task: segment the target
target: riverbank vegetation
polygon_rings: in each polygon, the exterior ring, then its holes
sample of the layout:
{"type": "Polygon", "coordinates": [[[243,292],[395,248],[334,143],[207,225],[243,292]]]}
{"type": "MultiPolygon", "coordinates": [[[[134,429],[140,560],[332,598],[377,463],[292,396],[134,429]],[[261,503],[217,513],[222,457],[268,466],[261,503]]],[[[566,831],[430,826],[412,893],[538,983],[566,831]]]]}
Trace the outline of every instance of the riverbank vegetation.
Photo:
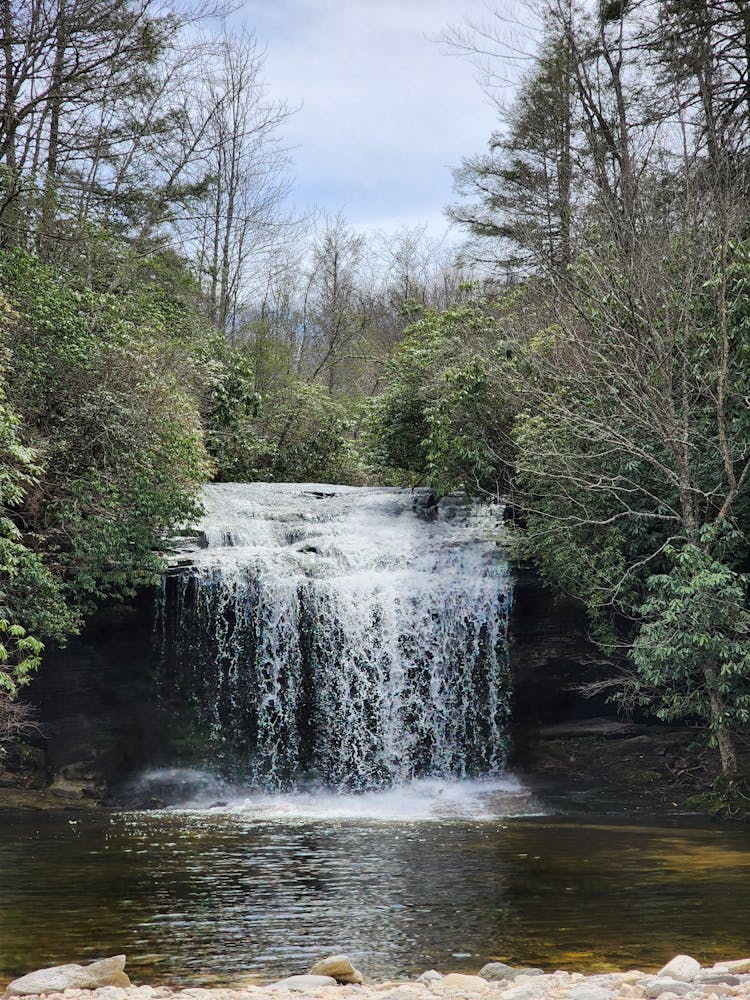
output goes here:
{"type": "Polygon", "coordinates": [[[200,485],[210,479],[363,482],[430,486],[440,494],[460,488],[481,499],[507,497],[529,553],[550,585],[584,601],[606,671],[602,688],[626,709],[702,726],[715,747],[723,779],[739,789],[738,750],[750,723],[750,624],[747,534],[750,529],[750,235],[749,230],[750,32],[743,6],[707,1],[591,5],[551,0],[529,11],[528,57],[510,106],[497,95],[513,47],[503,20],[451,32],[447,41],[476,60],[498,108],[498,132],[457,170],[457,201],[448,212],[467,239],[456,253],[433,245],[421,231],[357,234],[341,216],[298,219],[286,208],[290,177],[283,125],[293,110],[268,98],[261,48],[252,33],[226,34],[221,9],[203,4],[172,8],[147,0],[26,0],[5,4],[0,139],[0,700],[6,709],[38,664],[45,644],[75,633],[97,602],[129,596],[158,573],[161,540],[196,513],[200,485]]]}
{"type": "MultiPolygon", "coordinates": [[[[446,489],[462,486],[478,495],[509,495],[530,552],[550,584],[584,601],[609,674],[603,683],[628,709],[645,709],[662,719],[704,724],[729,784],[738,777],[737,747],[750,717],[750,627],[747,550],[750,429],[747,310],[750,257],[747,228],[748,180],[747,24],[741,9],[721,4],[611,5],[595,10],[557,1],[544,8],[535,58],[487,154],[469,159],[458,173],[460,199],[450,213],[473,234],[472,250],[508,277],[502,288],[477,300],[471,321],[450,312],[423,319],[401,346],[391,367],[392,383],[376,406],[374,435],[386,445],[377,459],[446,489]],[[409,413],[420,428],[414,449],[398,452],[392,431],[409,413]]],[[[497,33],[455,32],[451,39],[481,61],[492,87],[490,48],[507,51],[499,15],[497,33]]]]}

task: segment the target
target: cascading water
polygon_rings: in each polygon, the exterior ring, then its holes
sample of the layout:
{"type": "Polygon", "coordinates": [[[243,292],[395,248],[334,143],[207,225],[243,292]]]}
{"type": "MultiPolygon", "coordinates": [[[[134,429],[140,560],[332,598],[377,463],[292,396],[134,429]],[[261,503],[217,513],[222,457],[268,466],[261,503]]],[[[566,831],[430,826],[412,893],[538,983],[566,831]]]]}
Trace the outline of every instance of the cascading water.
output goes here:
{"type": "Polygon", "coordinates": [[[511,595],[509,568],[498,542],[503,511],[450,502],[430,507],[427,494],[395,489],[259,483],[214,485],[205,491],[206,511],[195,548],[171,566],[163,581],[157,618],[162,660],[162,690],[166,701],[189,706],[196,741],[204,740],[212,764],[240,770],[263,787],[284,788],[309,778],[343,790],[379,787],[419,777],[464,777],[499,773],[506,763],[509,702],[506,627],[511,595]]]}

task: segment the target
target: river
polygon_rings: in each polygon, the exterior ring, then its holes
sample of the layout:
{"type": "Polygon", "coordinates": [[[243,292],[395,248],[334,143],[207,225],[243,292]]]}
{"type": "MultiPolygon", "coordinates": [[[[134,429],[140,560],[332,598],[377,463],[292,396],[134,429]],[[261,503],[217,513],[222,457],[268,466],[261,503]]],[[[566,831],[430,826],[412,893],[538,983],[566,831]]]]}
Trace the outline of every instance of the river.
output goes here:
{"type": "Polygon", "coordinates": [[[698,824],[684,817],[631,819],[592,815],[512,815],[542,809],[508,778],[506,784],[431,785],[365,797],[324,795],[250,796],[224,807],[135,812],[3,812],[0,845],[0,983],[33,968],[124,952],[135,982],[210,985],[269,978],[305,971],[324,954],[345,950],[369,978],[417,974],[425,969],[476,970],[490,958],[551,969],[657,968],[675,952],[688,952],[704,961],[745,954],[750,936],[750,832],[698,824]]]}

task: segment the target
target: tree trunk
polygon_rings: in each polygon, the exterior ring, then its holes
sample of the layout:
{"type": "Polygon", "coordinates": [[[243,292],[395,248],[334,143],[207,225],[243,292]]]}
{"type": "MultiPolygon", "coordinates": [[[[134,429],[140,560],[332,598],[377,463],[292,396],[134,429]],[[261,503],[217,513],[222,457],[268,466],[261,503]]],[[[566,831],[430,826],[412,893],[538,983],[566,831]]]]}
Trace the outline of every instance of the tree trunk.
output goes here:
{"type": "Polygon", "coordinates": [[[717,670],[713,661],[704,665],[703,672],[709,697],[711,730],[715,736],[720,759],[722,776],[732,782],[736,780],[738,771],[737,758],[733,735],[724,720],[724,713],[725,707],[723,698],[717,689],[717,670]]]}
{"type": "Polygon", "coordinates": [[[66,20],[67,14],[65,2],[62,0],[59,7],[55,43],[55,54],[52,83],[49,95],[49,105],[50,111],[48,141],[48,151],[44,186],[41,223],[37,241],[39,251],[44,252],[44,243],[52,234],[56,215],[60,121],[62,105],[62,81],[66,49],[66,20]]]}
{"type": "Polygon", "coordinates": [[[20,241],[17,229],[17,213],[20,188],[16,158],[16,119],[13,38],[14,28],[12,0],[4,0],[2,7],[3,92],[0,127],[0,147],[6,170],[4,190],[0,191],[0,246],[5,247],[14,245],[20,241]]]}

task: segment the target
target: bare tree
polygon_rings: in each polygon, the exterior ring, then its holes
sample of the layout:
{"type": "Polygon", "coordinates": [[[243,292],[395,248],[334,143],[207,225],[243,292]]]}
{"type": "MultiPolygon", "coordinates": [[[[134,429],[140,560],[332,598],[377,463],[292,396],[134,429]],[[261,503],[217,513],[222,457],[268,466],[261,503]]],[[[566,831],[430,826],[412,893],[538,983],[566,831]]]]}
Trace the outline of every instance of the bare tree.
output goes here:
{"type": "Polygon", "coordinates": [[[205,282],[210,315],[232,340],[238,338],[245,303],[252,290],[262,295],[265,279],[258,283],[256,274],[272,271],[279,244],[289,237],[294,226],[282,206],[290,185],[287,154],[279,130],[291,112],[283,103],[269,99],[263,79],[263,54],[254,35],[246,33],[236,38],[225,37],[219,44],[218,65],[215,57],[203,66],[204,85],[200,95],[201,114],[208,123],[204,165],[209,182],[196,225],[198,265],[205,282]]]}

